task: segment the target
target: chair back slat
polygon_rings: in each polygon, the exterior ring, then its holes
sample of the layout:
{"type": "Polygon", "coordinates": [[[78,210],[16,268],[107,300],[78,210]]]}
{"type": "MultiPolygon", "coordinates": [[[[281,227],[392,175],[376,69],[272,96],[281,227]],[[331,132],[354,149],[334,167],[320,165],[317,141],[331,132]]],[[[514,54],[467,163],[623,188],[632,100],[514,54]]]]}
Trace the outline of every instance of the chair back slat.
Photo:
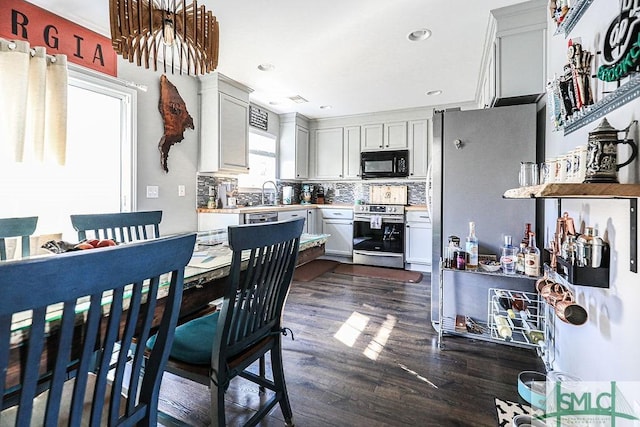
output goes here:
{"type": "Polygon", "coordinates": [[[78,232],[78,237],[79,241],[93,238],[98,239],[111,239],[119,243],[137,240],[146,240],[150,238],[158,238],[160,235],[159,224],[162,218],[162,211],[144,211],[142,212],[131,212],[96,214],[76,214],[70,216],[73,228],[78,232]]]}
{"type": "Polygon", "coordinates": [[[20,218],[0,218],[0,260],[7,260],[7,251],[6,238],[13,238],[18,237],[21,239],[22,253],[22,257],[26,257],[30,255],[30,245],[29,238],[35,231],[39,217],[22,217],[20,218]]]}
{"type": "Polygon", "coordinates": [[[45,257],[6,262],[0,265],[0,286],[5,290],[0,301],[0,409],[6,408],[0,415],[3,421],[15,419],[17,425],[58,425],[60,419],[70,419],[70,425],[80,425],[80,421],[96,425],[136,424],[157,425],[157,402],[162,373],[168,357],[179,312],[185,268],[191,257],[195,243],[195,233],[86,251],[71,252],[45,257]],[[16,337],[7,326],[13,314],[31,310],[30,323],[22,334],[23,341],[18,348],[12,341],[16,337]],[[144,364],[144,346],[136,346],[132,354],[126,354],[134,342],[145,342],[154,327],[158,330],[157,344],[144,364]],[[91,414],[89,419],[83,408],[87,401],[86,392],[91,398],[91,414]],[[12,353],[21,353],[17,375],[12,353]],[[157,299],[162,286],[164,298],[161,312],[157,299]]]}
{"type": "Polygon", "coordinates": [[[220,316],[223,321],[223,331],[217,334],[218,340],[217,345],[222,347],[224,351],[219,352],[227,357],[241,351],[254,343],[275,332],[279,332],[283,307],[296,264],[300,236],[305,222],[301,218],[296,220],[273,223],[228,227],[229,245],[233,252],[230,276],[220,316]],[[246,270],[242,272],[242,251],[250,250],[246,270]]]}

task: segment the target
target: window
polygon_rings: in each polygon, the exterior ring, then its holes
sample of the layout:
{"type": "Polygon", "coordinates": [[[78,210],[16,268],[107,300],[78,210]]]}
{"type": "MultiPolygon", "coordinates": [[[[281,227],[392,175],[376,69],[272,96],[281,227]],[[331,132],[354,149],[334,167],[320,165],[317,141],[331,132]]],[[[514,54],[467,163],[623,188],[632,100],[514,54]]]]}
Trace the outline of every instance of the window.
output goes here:
{"type": "Polygon", "coordinates": [[[261,189],[264,182],[268,180],[275,181],[276,177],[276,138],[271,135],[249,131],[249,174],[242,174],[238,176],[238,186],[245,190],[252,190],[261,189]]]}
{"type": "Polygon", "coordinates": [[[128,211],[136,208],[131,204],[133,192],[133,126],[135,106],[135,90],[122,87],[121,85],[69,69],[67,146],[66,164],[62,166],[54,164],[14,163],[3,164],[0,171],[0,217],[39,216],[38,225],[35,234],[47,234],[62,233],[62,239],[71,242],[77,241],[77,234],[72,228],[69,216],[76,213],[98,213],[128,211]]]}

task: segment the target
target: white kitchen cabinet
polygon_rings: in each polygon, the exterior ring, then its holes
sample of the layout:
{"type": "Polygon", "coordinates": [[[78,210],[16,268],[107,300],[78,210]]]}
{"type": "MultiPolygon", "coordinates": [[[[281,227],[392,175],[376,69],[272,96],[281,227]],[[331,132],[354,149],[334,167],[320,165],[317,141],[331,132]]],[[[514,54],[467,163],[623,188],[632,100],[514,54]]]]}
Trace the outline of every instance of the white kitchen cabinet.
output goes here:
{"type": "Polygon", "coordinates": [[[320,216],[318,213],[318,209],[314,208],[309,208],[307,212],[306,232],[310,234],[321,234],[321,224],[318,223],[320,216]]]}
{"type": "Polygon", "coordinates": [[[315,177],[321,179],[338,179],[343,178],[343,128],[320,129],[316,130],[315,135],[315,163],[316,169],[315,177]]]}
{"type": "Polygon", "coordinates": [[[431,271],[432,243],[432,225],[427,211],[409,211],[406,215],[405,252],[405,261],[407,269],[429,272],[431,271]]]}
{"type": "Polygon", "coordinates": [[[410,177],[415,178],[427,177],[428,161],[428,149],[430,145],[429,136],[429,126],[430,120],[426,119],[424,120],[416,120],[408,122],[408,136],[410,153],[409,157],[410,165],[410,177]]]}
{"type": "Polygon", "coordinates": [[[479,100],[480,105],[487,107],[509,105],[516,103],[534,102],[545,92],[547,19],[546,0],[534,0],[492,10],[485,46],[483,65],[484,72],[481,74],[479,100]]]}
{"type": "Polygon", "coordinates": [[[248,169],[248,127],[249,105],[249,89],[215,72],[201,78],[200,99],[200,110],[201,114],[200,129],[199,172],[211,172],[246,173],[248,169]]]}
{"type": "Polygon", "coordinates": [[[363,151],[368,150],[379,150],[383,149],[384,145],[383,132],[383,124],[369,124],[362,126],[362,141],[361,146],[363,151]]]}
{"type": "Polygon", "coordinates": [[[408,147],[407,132],[407,121],[400,121],[398,122],[390,122],[384,124],[384,149],[405,149],[408,147]]]}
{"type": "Polygon", "coordinates": [[[244,215],[236,213],[203,213],[205,212],[197,214],[198,222],[198,231],[206,231],[223,229],[227,229],[229,225],[238,225],[244,223],[244,215]]]}
{"type": "Polygon", "coordinates": [[[322,233],[330,235],[325,245],[325,252],[327,255],[352,256],[353,244],[353,211],[349,209],[333,209],[321,208],[320,211],[322,215],[322,233]]]}
{"type": "Polygon", "coordinates": [[[360,178],[360,157],[361,135],[361,130],[360,126],[350,126],[344,128],[344,144],[343,148],[344,152],[343,157],[343,178],[360,178]]]}
{"type": "Polygon", "coordinates": [[[297,218],[305,218],[305,225],[303,231],[304,233],[308,233],[308,221],[307,216],[308,214],[307,209],[302,209],[298,210],[278,211],[278,221],[287,220],[297,218]]]}
{"type": "Polygon", "coordinates": [[[279,175],[280,179],[307,179],[309,175],[309,127],[307,118],[296,113],[293,113],[281,116],[280,124],[279,151],[278,155],[279,159],[279,175]]]}
{"type": "Polygon", "coordinates": [[[407,129],[407,121],[394,121],[380,124],[370,124],[362,126],[362,142],[361,146],[363,151],[392,150],[408,148],[407,129]]]}

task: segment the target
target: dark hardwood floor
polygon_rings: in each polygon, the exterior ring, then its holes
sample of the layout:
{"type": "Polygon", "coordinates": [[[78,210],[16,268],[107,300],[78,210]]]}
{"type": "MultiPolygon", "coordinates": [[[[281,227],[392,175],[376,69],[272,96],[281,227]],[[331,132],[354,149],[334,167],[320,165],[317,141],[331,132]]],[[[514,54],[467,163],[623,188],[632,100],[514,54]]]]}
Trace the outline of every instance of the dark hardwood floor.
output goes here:
{"type": "MultiPolygon", "coordinates": [[[[494,398],[518,402],[517,375],[522,370],[543,370],[542,363],[531,350],[457,337],[447,336],[443,350],[437,348],[437,334],[430,324],[430,278],[427,274],[421,283],[402,283],[336,274],[329,272],[310,282],[293,282],[285,310],[284,325],[292,329],[295,340],[283,336],[286,380],[297,427],[353,426],[497,426],[494,398]]],[[[209,426],[209,393],[206,387],[165,373],[160,398],[160,411],[168,416],[161,419],[163,425],[176,425],[209,426]]],[[[249,413],[245,408],[259,398],[255,386],[236,381],[227,392],[228,425],[235,426],[249,413]]],[[[283,426],[282,415],[277,406],[260,426],[283,426]]]]}

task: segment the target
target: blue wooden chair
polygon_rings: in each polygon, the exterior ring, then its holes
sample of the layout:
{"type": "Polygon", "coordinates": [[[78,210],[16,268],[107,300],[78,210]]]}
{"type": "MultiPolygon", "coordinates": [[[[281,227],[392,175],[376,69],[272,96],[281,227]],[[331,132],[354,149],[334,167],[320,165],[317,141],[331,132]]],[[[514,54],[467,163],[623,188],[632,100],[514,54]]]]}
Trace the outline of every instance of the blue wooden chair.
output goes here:
{"type": "Polygon", "coordinates": [[[34,232],[37,225],[38,217],[23,217],[19,218],[4,218],[0,219],[0,260],[7,260],[7,252],[5,238],[21,237],[22,253],[22,257],[26,257],[30,255],[30,245],[29,238],[34,232]]]}
{"type": "MultiPolygon", "coordinates": [[[[282,356],[281,335],[286,334],[281,324],[283,309],[296,264],[299,247],[299,241],[304,225],[304,218],[289,221],[233,226],[228,227],[229,245],[233,252],[231,268],[221,310],[213,314],[195,319],[178,327],[167,367],[167,371],[209,386],[211,391],[211,426],[226,426],[224,395],[232,378],[239,376],[255,383],[262,389],[266,387],[273,392],[245,425],[254,426],[278,403],[288,426],[293,424],[293,416],[286,388],[282,356]],[[249,368],[269,352],[271,357],[272,380],[265,376],[264,366],[261,362],[258,375],[249,368]],[[250,251],[246,269],[242,270],[242,251],[250,251]]],[[[153,336],[147,343],[148,347],[155,349],[158,345],[153,336]]]]}
{"type": "Polygon", "coordinates": [[[185,265],[189,262],[195,243],[195,233],[130,244],[7,262],[0,265],[0,286],[3,290],[0,300],[0,392],[0,407],[5,407],[3,400],[10,392],[17,396],[17,404],[0,412],[2,425],[82,425],[102,426],[123,425],[156,426],[158,398],[163,371],[168,358],[180,309],[185,265]],[[145,361],[144,347],[130,355],[125,351],[116,352],[119,343],[126,349],[135,338],[147,341],[153,327],[157,327],[157,345],[145,361]],[[30,324],[21,335],[23,342],[16,344],[12,328],[12,315],[31,309],[30,324]],[[167,296],[157,299],[160,287],[167,296]]]}
{"type": "Polygon", "coordinates": [[[92,238],[97,239],[111,239],[119,243],[126,242],[130,242],[134,240],[145,240],[151,238],[156,238],[160,236],[159,225],[162,218],[162,211],[142,211],[140,212],[131,212],[96,214],[75,214],[70,216],[73,228],[78,232],[78,239],[81,241],[92,238]]]}

